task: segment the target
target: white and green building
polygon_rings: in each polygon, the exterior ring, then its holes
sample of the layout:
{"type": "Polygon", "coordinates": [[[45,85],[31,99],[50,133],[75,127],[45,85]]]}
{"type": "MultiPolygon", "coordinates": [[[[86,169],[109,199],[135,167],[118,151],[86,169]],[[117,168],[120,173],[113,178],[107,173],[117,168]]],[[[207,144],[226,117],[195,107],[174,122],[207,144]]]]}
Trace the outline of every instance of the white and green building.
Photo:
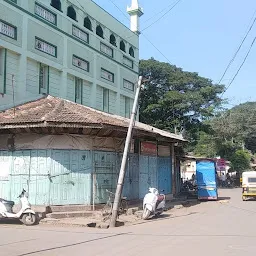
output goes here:
{"type": "Polygon", "coordinates": [[[131,30],[125,26],[91,0],[0,0],[0,110],[6,109],[40,97],[44,94],[48,94],[62,98],[100,110],[125,117],[129,116],[133,101],[138,75],[139,51],[139,18],[143,13],[136,0],[132,0],[132,5],[126,9],[131,17],[131,30]]]}

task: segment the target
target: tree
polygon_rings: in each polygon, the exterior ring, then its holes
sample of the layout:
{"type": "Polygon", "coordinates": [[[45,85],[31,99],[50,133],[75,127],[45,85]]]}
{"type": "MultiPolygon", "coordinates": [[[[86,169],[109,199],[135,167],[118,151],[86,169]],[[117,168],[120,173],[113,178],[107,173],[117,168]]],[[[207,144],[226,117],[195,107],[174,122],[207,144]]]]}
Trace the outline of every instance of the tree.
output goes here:
{"type": "Polygon", "coordinates": [[[196,73],[183,71],[182,69],[168,63],[160,62],[152,58],[148,60],[140,60],[140,71],[141,75],[146,76],[150,73],[150,80],[145,85],[145,89],[142,91],[139,104],[140,106],[140,121],[171,132],[179,133],[183,133],[185,137],[191,140],[192,146],[197,141],[199,132],[207,130],[208,126],[203,121],[208,120],[213,116],[216,109],[221,106],[222,100],[219,95],[224,91],[224,85],[213,84],[211,80],[200,76],[196,73]]]}
{"type": "Polygon", "coordinates": [[[256,102],[246,102],[248,103],[241,104],[229,110],[224,111],[221,115],[211,120],[210,123],[211,128],[215,131],[215,136],[219,142],[225,143],[229,143],[235,148],[247,149],[255,153],[256,151],[256,102]]]}
{"type": "Polygon", "coordinates": [[[242,150],[237,150],[234,154],[231,159],[231,163],[232,169],[234,169],[236,171],[241,172],[245,170],[250,168],[250,162],[251,156],[249,152],[242,150]]]}
{"type": "Polygon", "coordinates": [[[209,134],[201,131],[200,133],[199,131],[199,136],[198,141],[193,151],[196,156],[203,157],[207,157],[211,158],[216,157],[216,152],[217,150],[214,138],[212,137],[214,136],[213,134],[209,134]]]}

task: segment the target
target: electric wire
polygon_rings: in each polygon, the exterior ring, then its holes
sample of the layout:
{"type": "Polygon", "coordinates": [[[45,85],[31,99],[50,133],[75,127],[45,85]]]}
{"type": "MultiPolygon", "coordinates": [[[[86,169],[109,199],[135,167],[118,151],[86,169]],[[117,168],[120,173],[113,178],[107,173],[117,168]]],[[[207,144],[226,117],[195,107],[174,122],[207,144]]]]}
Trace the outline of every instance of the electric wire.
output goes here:
{"type": "MultiPolygon", "coordinates": [[[[171,63],[171,61],[157,48],[148,38],[144,33],[141,33],[142,36],[156,49],[169,63],[170,65],[171,63]]],[[[130,20],[129,19],[126,15],[113,1],[114,0],[108,0],[123,14],[126,18],[126,19],[130,20]]]]}
{"type": "Polygon", "coordinates": [[[155,24],[163,18],[177,6],[182,0],[178,0],[175,4],[171,6],[171,8],[167,10],[164,14],[155,21],[153,22],[149,25],[140,31],[141,32],[142,32],[149,28],[155,24]]]}
{"type": "Polygon", "coordinates": [[[221,95],[222,98],[223,94],[227,91],[234,81],[237,76],[241,70],[247,59],[251,51],[256,39],[256,38],[255,36],[248,50],[246,55],[243,60],[243,61],[239,67],[237,71],[233,77],[230,82],[221,95]]]}
{"type": "MultiPolygon", "coordinates": [[[[235,59],[242,47],[244,43],[251,31],[254,26],[256,21],[256,16],[253,20],[253,21],[246,33],[239,46],[234,55],[227,66],[218,83],[220,84],[225,76],[232,63],[233,63],[235,59]]],[[[255,16],[256,11],[255,11],[253,16],[255,16]]]]}

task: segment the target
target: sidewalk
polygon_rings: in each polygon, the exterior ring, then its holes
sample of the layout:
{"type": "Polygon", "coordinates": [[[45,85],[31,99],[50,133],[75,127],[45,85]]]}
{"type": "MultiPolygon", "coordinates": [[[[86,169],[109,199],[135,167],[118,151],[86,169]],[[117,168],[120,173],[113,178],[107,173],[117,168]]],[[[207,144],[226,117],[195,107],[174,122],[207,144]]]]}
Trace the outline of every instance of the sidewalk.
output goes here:
{"type": "MultiPolygon", "coordinates": [[[[108,228],[108,222],[102,223],[102,217],[99,217],[99,213],[100,212],[96,211],[94,217],[88,217],[69,218],[57,219],[47,218],[40,220],[40,224],[56,225],[61,226],[70,226],[87,227],[91,225],[94,226],[94,224],[103,228],[108,228]]],[[[142,212],[141,207],[142,207],[141,203],[137,203],[130,206],[128,212],[131,214],[124,215],[120,215],[118,219],[119,226],[124,226],[140,224],[149,221],[147,220],[145,221],[141,219],[142,212]]],[[[186,207],[190,207],[200,203],[197,199],[180,200],[174,199],[176,200],[168,201],[166,203],[166,210],[161,216],[162,218],[169,217],[178,210],[186,207]]]]}

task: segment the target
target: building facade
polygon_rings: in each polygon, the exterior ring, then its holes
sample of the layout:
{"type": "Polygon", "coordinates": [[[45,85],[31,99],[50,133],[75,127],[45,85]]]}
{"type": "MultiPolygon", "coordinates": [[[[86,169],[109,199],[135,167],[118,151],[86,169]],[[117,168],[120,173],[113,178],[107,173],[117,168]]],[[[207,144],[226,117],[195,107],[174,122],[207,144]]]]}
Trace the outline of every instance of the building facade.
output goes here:
{"type": "MultiPolygon", "coordinates": [[[[91,0],[0,0],[0,110],[5,109],[39,98],[45,93],[75,102],[109,113],[129,117],[135,92],[138,75],[139,51],[139,41],[138,32],[134,26],[132,30],[126,27],[91,0]]],[[[139,18],[143,13],[136,3],[134,0],[129,11],[133,21],[137,23],[139,18]]]]}

